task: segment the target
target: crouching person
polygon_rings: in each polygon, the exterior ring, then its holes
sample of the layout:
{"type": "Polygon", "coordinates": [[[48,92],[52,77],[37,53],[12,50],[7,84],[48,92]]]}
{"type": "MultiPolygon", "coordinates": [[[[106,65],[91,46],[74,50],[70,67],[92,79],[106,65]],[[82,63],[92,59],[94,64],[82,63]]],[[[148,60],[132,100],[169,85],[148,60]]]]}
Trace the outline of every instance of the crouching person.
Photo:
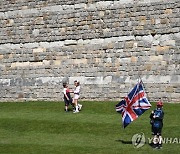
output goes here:
{"type": "Polygon", "coordinates": [[[164,113],[162,107],[163,109],[163,104],[160,100],[158,103],[157,101],[157,108],[153,111],[152,112],[150,116],[151,121],[150,122],[152,126],[151,128],[152,130],[153,139],[151,144],[153,148],[157,148],[158,149],[162,148],[162,139],[161,132],[162,134],[163,123],[164,113]]]}

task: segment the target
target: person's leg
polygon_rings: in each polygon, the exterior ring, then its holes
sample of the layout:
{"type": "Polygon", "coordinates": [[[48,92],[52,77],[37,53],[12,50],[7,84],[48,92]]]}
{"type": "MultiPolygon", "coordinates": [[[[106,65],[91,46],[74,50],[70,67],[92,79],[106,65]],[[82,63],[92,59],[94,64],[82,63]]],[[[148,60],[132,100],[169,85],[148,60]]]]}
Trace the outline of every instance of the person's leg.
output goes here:
{"type": "Polygon", "coordinates": [[[158,144],[159,148],[162,148],[162,145],[163,139],[161,135],[162,130],[162,126],[161,126],[158,131],[159,139],[159,146],[158,144]]]}
{"type": "Polygon", "coordinates": [[[74,109],[74,102],[72,98],[69,99],[69,104],[71,104],[73,111],[74,109]]]}
{"type": "Polygon", "coordinates": [[[65,110],[67,113],[68,110],[68,106],[66,104],[65,106],[65,110]]]}
{"type": "Polygon", "coordinates": [[[82,104],[79,104],[78,101],[77,99],[77,101],[79,112],[82,108],[82,104]]]}
{"type": "Polygon", "coordinates": [[[77,99],[74,99],[75,108],[75,112],[73,113],[78,113],[79,112],[78,107],[77,99]]]}
{"type": "Polygon", "coordinates": [[[151,125],[151,129],[152,135],[154,135],[154,131],[153,122],[151,125]]]}
{"type": "Polygon", "coordinates": [[[65,111],[68,112],[68,108],[69,104],[68,100],[65,99],[64,101],[65,103],[65,111]]]}
{"type": "Polygon", "coordinates": [[[152,139],[150,143],[149,141],[149,145],[152,146],[153,146],[153,142],[154,134],[153,123],[151,123],[151,131],[152,139]]]}
{"type": "Polygon", "coordinates": [[[162,148],[162,145],[163,139],[161,135],[159,135],[159,148],[162,148]]]}
{"type": "Polygon", "coordinates": [[[158,145],[159,139],[157,135],[154,135],[153,142],[153,148],[156,148],[158,145]]]}
{"type": "Polygon", "coordinates": [[[158,129],[154,127],[153,128],[154,137],[153,140],[153,148],[157,148],[158,146],[159,140],[158,133],[158,129]]]}

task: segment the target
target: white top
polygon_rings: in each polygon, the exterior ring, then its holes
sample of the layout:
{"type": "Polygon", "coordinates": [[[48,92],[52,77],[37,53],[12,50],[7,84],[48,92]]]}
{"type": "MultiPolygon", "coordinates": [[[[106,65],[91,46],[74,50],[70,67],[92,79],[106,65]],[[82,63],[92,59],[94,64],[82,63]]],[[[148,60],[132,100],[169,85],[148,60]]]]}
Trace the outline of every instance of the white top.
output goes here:
{"type": "Polygon", "coordinates": [[[67,88],[64,88],[63,90],[63,94],[67,94],[66,93],[67,88]]]}
{"type": "Polygon", "coordinates": [[[74,94],[79,94],[80,92],[80,86],[76,86],[78,87],[75,87],[74,94]]]}

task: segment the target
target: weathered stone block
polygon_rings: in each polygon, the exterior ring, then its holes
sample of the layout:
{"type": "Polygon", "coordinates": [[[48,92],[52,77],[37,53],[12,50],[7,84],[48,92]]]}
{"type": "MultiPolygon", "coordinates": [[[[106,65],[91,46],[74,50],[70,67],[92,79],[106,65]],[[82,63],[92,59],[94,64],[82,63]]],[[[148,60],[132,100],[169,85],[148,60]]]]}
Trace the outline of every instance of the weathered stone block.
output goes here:
{"type": "Polygon", "coordinates": [[[138,59],[137,57],[132,56],[131,58],[131,62],[134,63],[136,63],[138,59]]]}
{"type": "Polygon", "coordinates": [[[145,25],[146,23],[146,16],[140,16],[139,19],[140,23],[138,24],[142,25],[145,25]]]}
{"type": "Polygon", "coordinates": [[[168,51],[169,50],[169,46],[157,46],[156,48],[157,52],[161,53],[162,52],[168,51]]]}
{"type": "Polygon", "coordinates": [[[46,50],[46,48],[35,48],[34,50],[33,48],[33,53],[38,53],[47,51],[46,50]]]}
{"type": "Polygon", "coordinates": [[[87,64],[88,60],[86,59],[75,59],[73,60],[74,64],[87,64]]]}
{"type": "Polygon", "coordinates": [[[0,85],[2,86],[6,86],[4,85],[9,86],[10,86],[10,79],[0,79],[0,85]]]}
{"type": "Polygon", "coordinates": [[[173,10],[171,9],[167,9],[163,12],[166,14],[172,14],[173,10]]]}
{"type": "Polygon", "coordinates": [[[4,55],[0,55],[0,60],[3,59],[4,55]]]}
{"type": "Polygon", "coordinates": [[[77,43],[77,41],[75,40],[65,40],[64,45],[76,45],[77,43]]]}
{"type": "Polygon", "coordinates": [[[125,43],[125,48],[133,48],[134,47],[134,43],[136,42],[133,41],[129,41],[125,43]]]}
{"type": "Polygon", "coordinates": [[[33,67],[36,67],[44,65],[43,64],[43,62],[31,62],[29,65],[33,67]]]}
{"type": "Polygon", "coordinates": [[[161,19],[160,22],[162,24],[168,24],[169,23],[169,19],[161,19]]]}
{"type": "Polygon", "coordinates": [[[54,65],[60,66],[61,64],[61,60],[55,60],[53,61],[54,65]]]}
{"type": "Polygon", "coordinates": [[[8,19],[6,22],[7,26],[12,26],[14,24],[14,20],[12,19],[8,19]]]}

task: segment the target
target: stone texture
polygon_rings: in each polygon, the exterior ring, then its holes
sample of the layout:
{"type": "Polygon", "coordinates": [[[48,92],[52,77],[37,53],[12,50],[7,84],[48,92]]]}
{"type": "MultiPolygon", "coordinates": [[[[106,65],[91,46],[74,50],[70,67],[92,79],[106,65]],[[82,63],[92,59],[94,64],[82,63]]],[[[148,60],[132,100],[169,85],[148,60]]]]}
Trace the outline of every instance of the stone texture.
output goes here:
{"type": "Polygon", "coordinates": [[[162,97],[164,101],[179,102],[180,73],[179,68],[180,54],[180,35],[179,4],[179,0],[131,0],[111,1],[89,0],[87,2],[80,0],[75,0],[63,1],[53,0],[39,1],[35,0],[27,1],[23,0],[19,1],[11,1],[1,0],[0,15],[0,87],[0,101],[35,100],[62,100],[62,82],[68,82],[72,89],[74,80],[79,80],[82,86],[81,99],[94,100],[121,100],[137,82],[139,75],[144,83],[146,90],[151,101],[155,101],[162,97]]]}

